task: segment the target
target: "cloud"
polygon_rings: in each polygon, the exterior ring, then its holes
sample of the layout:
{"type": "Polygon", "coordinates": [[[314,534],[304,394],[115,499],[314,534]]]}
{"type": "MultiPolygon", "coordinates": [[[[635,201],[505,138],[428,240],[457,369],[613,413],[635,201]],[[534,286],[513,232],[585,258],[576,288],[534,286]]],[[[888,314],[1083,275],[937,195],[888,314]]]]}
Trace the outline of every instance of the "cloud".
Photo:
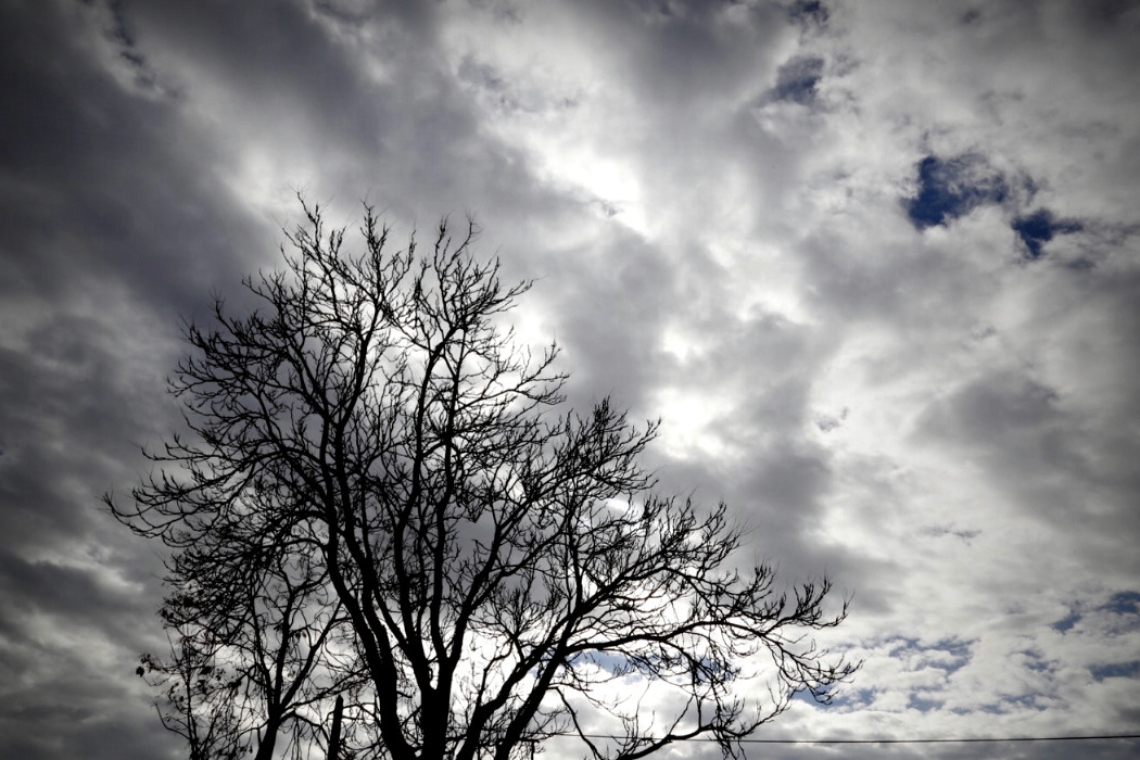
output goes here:
{"type": "MultiPolygon", "coordinates": [[[[514,316],[520,335],[538,344],[557,338],[576,407],[610,394],[636,418],[663,418],[662,436],[648,457],[666,490],[730,504],[757,556],[775,561],[788,581],[830,574],[855,600],[851,619],[826,640],[868,660],[855,685],[831,711],[800,703],[771,729],[797,738],[1128,731],[1137,726],[1136,623],[1140,397],[1140,247],[1135,200],[1140,167],[1139,15],[1130,3],[943,3],[907,6],[870,2],[445,2],[116,3],[60,1],[0,7],[0,73],[8,100],[0,113],[0,483],[1,703],[0,756],[74,755],[97,746],[109,756],[159,756],[171,747],[132,668],[139,649],[164,644],[155,617],[162,557],[118,529],[96,506],[102,491],[124,493],[147,467],[138,450],[180,426],[162,381],[181,352],[179,319],[208,320],[214,292],[238,311],[251,305],[240,277],[276,265],[282,229],[297,220],[296,192],[326,207],[330,223],[355,226],[363,198],[385,213],[399,242],[448,213],[474,212],[484,230],[480,249],[501,255],[506,276],[537,280],[514,316]]],[[[850,748],[850,756],[972,757],[977,747],[850,748]]],[[[1013,757],[1061,757],[1065,747],[1002,745],[1013,757]]],[[[1103,744],[1103,757],[1129,756],[1129,744],[1103,744]]],[[[824,750],[795,747],[776,756],[822,756],[824,750]]]]}

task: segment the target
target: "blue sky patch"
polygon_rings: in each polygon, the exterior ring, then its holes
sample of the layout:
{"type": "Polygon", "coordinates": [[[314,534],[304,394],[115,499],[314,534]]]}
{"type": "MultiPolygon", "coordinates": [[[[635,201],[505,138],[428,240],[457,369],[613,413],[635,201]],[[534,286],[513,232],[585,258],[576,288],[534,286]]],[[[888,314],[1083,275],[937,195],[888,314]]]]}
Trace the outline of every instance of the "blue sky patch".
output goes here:
{"type": "Polygon", "coordinates": [[[811,105],[816,101],[817,87],[825,63],[822,59],[814,57],[798,57],[792,59],[781,67],[778,72],[776,85],[770,93],[771,100],[792,102],[802,105],[811,105]]]}
{"type": "Polygon", "coordinates": [[[1052,664],[1042,659],[1037,652],[1027,650],[1022,652],[1027,659],[1024,665],[1030,671],[1041,673],[1047,673],[1053,670],[1052,664]]]}
{"type": "Polygon", "coordinates": [[[1099,682],[1109,678],[1131,678],[1140,676],[1140,660],[1134,660],[1134,661],[1097,666],[1090,667],[1089,670],[1094,679],[1099,682]]]}
{"type": "Polygon", "coordinates": [[[945,703],[945,699],[940,699],[932,698],[915,693],[909,695],[908,707],[924,713],[940,708],[945,703]]]}
{"type": "Polygon", "coordinates": [[[967,214],[979,206],[990,203],[1002,203],[1008,195],[1008,188],[1004,178],[989,167],[981,157],[973,154],[966,154],[949,159],[927,156],[918,163],[918,192],[916,196],[905,200],[904,204],[909,218],[918,230],[939,225],[945,226],[951,221],[967,214]]]}
{"type": "Polygon", "coordinates": [[[1133,591],[1127,591],[1114,594],[1103,608],[1110,611],[1123,615],[1140,615],[1140,593],[1133,591]]]}
{"type": "Polygon", "coordinates": [[[829,19],[829,13],[826,6],[818,0],[797,0],[788,11],[791,19],[805,26],[814,25],[822,28],[829,19]]]}
{"type": "Polygon", "coordinates": [[[947,676],[957,671],[969,662],[973,641],[964,641],[956,639],[948,639],[929,645],[924,645],[914,638],[899,637],[893,641],[898,643],[889,650],[888,657],[917,656],[922,658],[917,670],[932,668],[944,671],[947,676]]]}
{"type": "Polygon", "coordinates": [[[1017,711],[1029,709],[1040,712],[1046,709],[1037,703],[1037,695],[1031,694],[1007,695],[1002,697],[1000,702],[982,706],[981,711],[989,714],[1002,715],[1017,711]]]}
{"type": "Polygon", "coordinates": [[[897,644],[888,651],[888,656],[893,657],[897,657],[906,652],[919,649],[917,639],[899,636],[892,640],[897,644]]]}
{"type": "Polygon", "coordinates": [[[1079,611],[1073,609],[1067,616],[1051,624],[1051,628],[1059,632],[1064,633],[1071,629],[1075,624],[1081,620],[1082,616],[1079,611]]]}
{"type": "Polygon", "coordinates": [[[865,688],[853,688],[845,689],[836,696],[830,706],[852,710],[865,708],[871,704],[875,697],[875,689],[865,688]]]}
{"type": "Polygon", "coordinates": [[[1042,207],[1031,215],[1016,218],[1012,224],[1012,228],[1018,235],[1026,247],[1027,258],[1036,259],[1042,255],[1044,244],[1052,240],[1056,234],[1069,234],[1081,231],[1083,227],[1080,223],[1074,220],[1064,220],[1056,218],[1052,212],[1042,207]]]}

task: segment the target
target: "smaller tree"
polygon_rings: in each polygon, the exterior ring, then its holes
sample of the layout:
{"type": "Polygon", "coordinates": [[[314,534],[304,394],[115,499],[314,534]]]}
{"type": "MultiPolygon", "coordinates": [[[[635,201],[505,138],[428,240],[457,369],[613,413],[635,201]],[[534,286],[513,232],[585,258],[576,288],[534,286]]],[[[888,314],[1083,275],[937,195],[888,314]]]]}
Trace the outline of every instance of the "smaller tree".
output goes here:
{"type": "Polygon", "coordinates": [[[321,736],[328,698],[353,691],[360,679],[352,669],[352,657],[336,653],[337,637],[343,635],[343,607],[335,597],[330,597],[327,576],[287,538],[263,532],[254,510],[237,512],[215,523],[210,531],[199,535],[170,561],[172,593],[165,600],[160,616],[172,635],[171,657],[142,656],[138,673],[164,689],[160,713],[164,726],[186,738],[193,758],[232,758],[254,753],[254,760],[271,760],[284,734],[285,751],[297,755],[321,736]]]}
{"type": "Polygon", "coordinates": [[[159,538],[174,549],[162,619],[175,636],[171,659],[144,658],[143,670],[167,684],[163,723],[188,738],[194,757],[225,757],[256,748],[258,758],[325,750],[332,734],[332,700],[344,700],[337,727],[341,755],[409,760],[517,760],[551,737],[571,737],[594,760],[636,760],[677,741],[712,737],[727,755],[739,751],[739,741],[784,711],[799,691],[824,703],[857,666],[817,650],[805,632],[837,626],[847,613],[823,614],[830,583],[800,585],[790,596],[780,592],[767,564],[736,569],[743,535],[729,524],[724,504],[704,515],[688,501],[660,495],[638,461],[656,434],[656,425],[637,428],[603,399],[588,414],[551,417],[565,377],[552,369],[556,347],[534,357],[499,321],[530,284],[500,285],[497,261],[480,262],[470,254],[474,224],[455,242],[442,222],[431,254],[386,251],[388,232],[367,209],[360,257],[344,255],[344,230],[325,233],[318,209],[305,208],[309,224],[294,233],[287,271],[246,282],[265,310],[234,318],[218,303],[215,328],[187,331],[196,354],[182,363],[173,382],[194,437],[174,440],[152,458],[164,468],[135,491],[133,507],[107,500],[116,516],[142,535],[159,538]]]}

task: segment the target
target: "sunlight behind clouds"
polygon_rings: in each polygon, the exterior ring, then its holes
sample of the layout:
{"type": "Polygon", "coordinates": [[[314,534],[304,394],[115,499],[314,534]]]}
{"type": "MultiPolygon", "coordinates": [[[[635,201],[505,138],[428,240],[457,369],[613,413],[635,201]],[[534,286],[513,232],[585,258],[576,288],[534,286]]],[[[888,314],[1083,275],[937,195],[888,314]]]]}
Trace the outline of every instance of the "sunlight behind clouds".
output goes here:
{"type": "Polygon", "coordinates": [[[639,178],[624,151],[644,126],[632,111],[636,104],[620,87],[613,53],[590,43],[590,34],[577,17],[558,5],[541,3],[514,12],[504,21],[492,11],[472,8],[452,18],[445,32],[454,45],[453,69],[482,112],[484,130],[526,154],[538,179],[559,192],[576,198],[603,218],[613,217],[638,232],[646,232],[648,210],[644,207],[639,178]],[[559,36],[580,39],[586,46],[549,44],[555,29],[559,36]]]}
{"type": "Polygon", "coordinates": [[[668,454],[681,460],[712,458],[718,459],[733,458],[739,455],[740,451],[728,443],[722,433],[725,415],[733,408],[732,399],[722,396],[711,397],[705,389],[695,388],[664,387],[655,396],[655,406],[666,421],[662,427],[659,443],[668,454]]]}
{"type": "MultiPolygon", "coordinates": [[[[0,64],[11,87],[0,120],[0,254],[0,496],[0,650],[0,756],[73,756],[98,746],[107,758],[175,757],[132,670],[140,648],[161,645],[159,557],[99,520],[98,493],[125,489],[146,466],[137,449],[180,424],[163,384],[180,352],[179,319],[208,323],[215,293],[244,308],[241,276],[275,267],[283,231],[299,222],[298,191],[354,233],[363,199],[393,225],[392,246],[402,249],[414,228],[426,248],[439,218],[472,214],[483,230],[477,251],[502,258],[504,282],[532,277],[535,286],[504,319],[536,353],[555,339],[576,409],[610,396],[636,420],[663,420],[649,463],[671,490],[711,507],[724,498],[754,545],[789,581],[826,574],[854,595],[851,618],[826,640],[868,662],[833,708],[798,701],[764,736],[865,738],[1137,732],[1140,541],[1140,223],[1136,202],[1140,167],[1140,10],[1129,2],[890,3],[877,0],[429,2],[298,0],[265,3],[48,1],[0,4],[0,64]]],[[[969,757],[974,747],[852,748],[852,757],[969,757]]],[[[781,760],[835,756],[836,747],[764,747],[781,760]]],[[[1115,760],[1135,755],[1135,743],[1106,743],[1089,750],[1115,760]]],[[[1018,757],[1053,760],[1068,747],[1025,744],[1018,757]]],[[[712,760],[716,746],[691,743],[668,756],[712,760]]],[[[569,757],[555,740],[551,760],[569,757]]]]}

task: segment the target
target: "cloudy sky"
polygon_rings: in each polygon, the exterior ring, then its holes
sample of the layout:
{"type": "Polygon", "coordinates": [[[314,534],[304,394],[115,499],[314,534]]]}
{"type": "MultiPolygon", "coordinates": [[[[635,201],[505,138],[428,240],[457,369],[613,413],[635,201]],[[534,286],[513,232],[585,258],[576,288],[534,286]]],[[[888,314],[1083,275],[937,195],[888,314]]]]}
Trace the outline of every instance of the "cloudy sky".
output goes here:
{"type": "MultiPolygon", "coordinates": [[[[298,221],[297,193],[325,206],[332,224],[356,225],[362,199],[382,210],[400,238],[448,213],[477,215],[485,253],[499,253],[510,277],[537,279],[514,320],[527,341],[558,340],[577,406],[610,395],[636,418],[662,418],[663,433],[651,455],[664,487],[712,505],[723,498],[750,528],[751,548],[793,580],[828,574],[854,601],[850,620],[827,639],[867,664],[831,709],[801,704],[760,734],[762,739],[1007,737],[1140,733],[1140,47],[1140,4],[1133,2],[805,2],[449,0],[445,2],[148,0],[0,0],[0,646],[0,757],[177,758],[179,744],[157,724],[148,688],[133,673],[140,651],[160,651],[161,550],[128,534],[98,507],[101,493],[127,491],[146,467],[138,451],[178,426],[163,380],[181,353],[181,319],[206,319],[215,292],[241,305],[240,277],[276,265],[283,229],[298,221]]],[[[757,747],[755,757],[1135,757],[1138,742],[757,747]]]]}

